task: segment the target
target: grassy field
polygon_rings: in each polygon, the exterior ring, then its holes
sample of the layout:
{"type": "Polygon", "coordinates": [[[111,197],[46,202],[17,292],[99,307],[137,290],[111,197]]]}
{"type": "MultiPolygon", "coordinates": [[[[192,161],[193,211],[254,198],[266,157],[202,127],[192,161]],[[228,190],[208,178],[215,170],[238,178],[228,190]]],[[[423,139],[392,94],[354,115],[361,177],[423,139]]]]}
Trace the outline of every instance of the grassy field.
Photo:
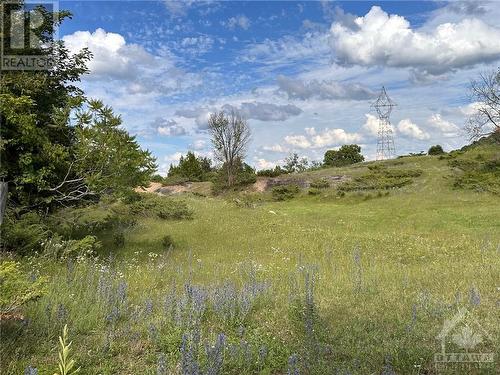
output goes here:
{"type": "MultiPolygon", "coordinates": [[[[55,372],[57,336],[67,322],[75,358],[83,374],[387,374],[434,374],[434,353],[441,351],[438,336],[446,319],[450,319],[460,308],[467,308],[493,340],[485,338],[478,348],[496,353],[496,367],[479,370],[448,369],[448,373],[494,373],[499,369],[500,253],[500,196],[487,192],[453,188],[453,168],[447,158],[422,156],[379,163],[390,169],[422,170],[420,175],[398,189],[341,192],[332,187],[310,196],[306,190],[291,200],[273,202],[269,193],[241,193],[219,197],[184,195],[173,199],[185,201],[193,211],[192,220],[163,220],[144,216],[126,231],[124,244],[119,246],[103,236],[104,249],[98,260],[84,260],[55,263],[36,258],[24,261],[26,267],[49,277],[47,294],[26,308],[26,321],[3,326],[1,374],[22,374],[27,365],[37,367],[41,375],[55,372]],[[168,248],[163,240],[169,234],[174,244],[168,248]]],[[[299,177],[313,179],[331,175],[364,176],[375,163],[364,163],[353,167],[309,172],[299,177]]],[[[498,150],[492,147],[480,152],[498,157],[498,150]]],[[[468,157],[477,158],[474,149],[468,157]]]]}

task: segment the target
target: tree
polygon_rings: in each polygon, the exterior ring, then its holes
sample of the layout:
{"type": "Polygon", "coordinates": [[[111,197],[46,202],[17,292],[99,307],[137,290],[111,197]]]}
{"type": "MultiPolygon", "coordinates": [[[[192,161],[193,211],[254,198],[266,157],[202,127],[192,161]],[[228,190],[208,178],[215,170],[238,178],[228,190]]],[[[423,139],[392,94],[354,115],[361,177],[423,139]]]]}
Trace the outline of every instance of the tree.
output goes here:
{"type": "Polygon", "coordinates": [[[471,102],[475,103],[476,108],[473,114],[469,116],[465,129],[469,135],[471,140],[474,140],[500,131],[500,68],[496,71],[485,74],[481,74],[478,80],[473,80],[470,85],[470,98],[471,102]]]}
{"type": "Polygon", "coordinates": [[[285,163],[284,168],[287,173],[298,173],[307,170],[309,163],[306,157],[302,157],[301,159],[297,153],[293,153],[286,157],[284,161],[285,163]]]}
{"type": "Polygon", "coordinates": [[[188,151],[187,156],[181,156],[178,166],[171,165],[168,174],[169,177],[176,176],[184,177],[190,181],[202,181],[206,180],[208,173],[212,171],[211,164],[211,159],[204,157],[197,157],[192,151],[188,151]]]}
{"type": "Polygon", "coordinates": [[[246,120],[236,111],[232,111],[228,113],[222,111],[211,114],[208,123],[208,128],[214,148],[214,156],[224,167],[226,175],[226,182],[228,187],[234,186],[236,180],[236,176],[240,162],[244,159],[251,135],[250,129],[246,120]]]}
{"type": "MultiPolygon", "coordinates": [[[[21,55],[41,55],[55,62],[53,69],[38,71],[28,71],[14,70],[2,71],[0,78],[0,137],[1,167],[0,176],[8,183],[9,203],[25,207],[33,207],[41,205],[50,205],[54,192],[49,190],[63,179],[71,162],[71,147],[74,136],[74,129],[68,125],[69,114],[83,101],[83,92],[74,85],[87,70],[86,63],[92,56],[86,48],[79,53],[71,55],[62,42],[52,40],[52,34],[61,21],[71,16],[68,12],[59,12],[56,18],[53,14],[41,6],[36,9],[43,18],[43,24],[37,29],[25,34],[27,38],[33,31],[42,43],[38,48],[27,47],[16,52],[21,55]]],[[[6,4],[2,7],[4,21],[9,22],[9,9],[22,10],[22,3],[6,4]]],[[[4,34],[1,41],[5,47],[9,45],[11,27],[4,25],[4,34]]]]}
{"type": "Polygon", "coordinates": [[[75,127],[75,143],[73,149],[73,157],[64,179],[57,186],[51,190],[57,193],[56,200],[63,202],[69,202],[107,193],[120,194],[129,191],[134,187],[147,185],[156,169],[155,160],[147,150],[142,150],[134,137],[129,135],[127,131],[121,128],[121,118],[113,113],[112,109],[97,100],[89,100],[84,107],[77,112],[77,123],[75,127]]]}
{"type": "Polygon", "coordinates": [[[428,151],[428,155],[439,155],[444,153],[444,151],[441,145],[433,145],[435,146],[431,146],[428,151]]]}
{"type": "Polygon", "coordinates": [[[364,161],[364,157],[361,154],[361,147],[357,145],[353,144],[354,145],[344,145],[338,150],[329,150],[325,152],[324,159],[324,166],[330,166],[339,167],[348,165],[364,161]]]}

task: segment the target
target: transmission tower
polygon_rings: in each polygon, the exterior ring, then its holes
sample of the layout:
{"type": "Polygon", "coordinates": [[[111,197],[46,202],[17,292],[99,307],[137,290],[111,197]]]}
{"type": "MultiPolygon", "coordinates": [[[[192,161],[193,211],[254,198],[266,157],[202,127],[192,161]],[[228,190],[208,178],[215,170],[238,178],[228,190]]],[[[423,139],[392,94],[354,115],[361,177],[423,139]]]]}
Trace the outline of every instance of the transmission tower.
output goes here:
{"type": "Polygon", "coordinates": [[[389,159],[395,156],[395,149],[393,135],[393,130],[389,118],[392,110],[397,104],[390,99],[384,87],[383,86],[381,92],[376,101],[371,105],[376,111],[378,115],[379,123],[377,142],[376,160],[384,160],[389,159]]]}

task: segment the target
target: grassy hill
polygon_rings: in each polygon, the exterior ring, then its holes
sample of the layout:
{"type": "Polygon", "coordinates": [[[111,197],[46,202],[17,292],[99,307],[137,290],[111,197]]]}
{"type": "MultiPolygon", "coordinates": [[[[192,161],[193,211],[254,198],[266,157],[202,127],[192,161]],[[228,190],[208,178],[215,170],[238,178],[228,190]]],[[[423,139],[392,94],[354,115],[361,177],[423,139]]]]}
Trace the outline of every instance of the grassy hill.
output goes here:
{"type": "MultiPolygon", "coordinates": [[[[68,323],[77,362],[86,374],[194,374],[199,367],[204,373],[251,374],[371,374],[375,373],[434,374],[434,353],[441,351],[437,337],[445,322],[464,306],[492,337],[500,337],[498,321],[500,266],[500,205],[499,144],[485,141],[466,149],[441,156],[413,156],[382,162],[369,162],[343,168],[323,169],[291,177],[300,181],[313,181],[332,176],[345,176],[347,180],[328,188],[301,189],[294,198],[276,202],[271,192],[258,193],[249,191],[216,197],[189,194],[154,199],[185,202],[193,212],[191,220],[166,220],[154,215],[135,215],[135,225],[127,226],[122,243],[105,230],[98,233],[104,245],[99,259],[59,263],[36,258],[24,262],[37,274],[50,274],[47,294],[27,307],[27,329],[19,330],[14,324],[4,327],[1,373],[21,374],[28,365],[36,366],[43,375],[54,368],[56,338],[63,324],[68,323]]],[[[102,203],[91,212],[122,212],[120,205],[102,203]]],[[[500,355],[498,343],[485,340],[477,347],[500,355]]],[[[450,369],[449,373],[472,373],[468,370],[450,369]]],[[[477,373],[495,373],[490,367],[477,373]]],[[[460,350],[451,343],[450,350],[460,350]]]]}

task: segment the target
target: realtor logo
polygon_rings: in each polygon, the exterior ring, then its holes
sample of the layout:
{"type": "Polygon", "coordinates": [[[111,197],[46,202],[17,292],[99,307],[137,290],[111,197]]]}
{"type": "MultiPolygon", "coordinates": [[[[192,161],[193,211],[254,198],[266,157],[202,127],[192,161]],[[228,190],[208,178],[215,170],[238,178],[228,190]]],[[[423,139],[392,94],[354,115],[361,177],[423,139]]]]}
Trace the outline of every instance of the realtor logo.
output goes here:
{"type": "Polygon", "coordinates": [[[0,43],[0,70],[46,70],[51,69],[54,65],[53,57],[40,51],[46,48],[55,38],[58,13],[59,9],[57,0],[26,0],[22,2],[18,0],[3,0],[0,4],[0,13],[1,17],[0,22],[2,39],[0,43]],[[48,17],[52,18],[52,24],[54,24],[54,29],[50,36],[43,27],[48,17]]]}
{"type": "Polygon", "coordinates": [[[491,350],[491,346],[495,344],[492,338],[481,326],[474,318],[470,312],[463,308],[449,320],[445,320],[443,327],[437,338],[441,343],[441,353],[435,353],[434,361],[437,372],[447,370],[458,370],[471,371],[474,369],[490,369],[494,372],[495,362],[494,354],[491,350]]]}

